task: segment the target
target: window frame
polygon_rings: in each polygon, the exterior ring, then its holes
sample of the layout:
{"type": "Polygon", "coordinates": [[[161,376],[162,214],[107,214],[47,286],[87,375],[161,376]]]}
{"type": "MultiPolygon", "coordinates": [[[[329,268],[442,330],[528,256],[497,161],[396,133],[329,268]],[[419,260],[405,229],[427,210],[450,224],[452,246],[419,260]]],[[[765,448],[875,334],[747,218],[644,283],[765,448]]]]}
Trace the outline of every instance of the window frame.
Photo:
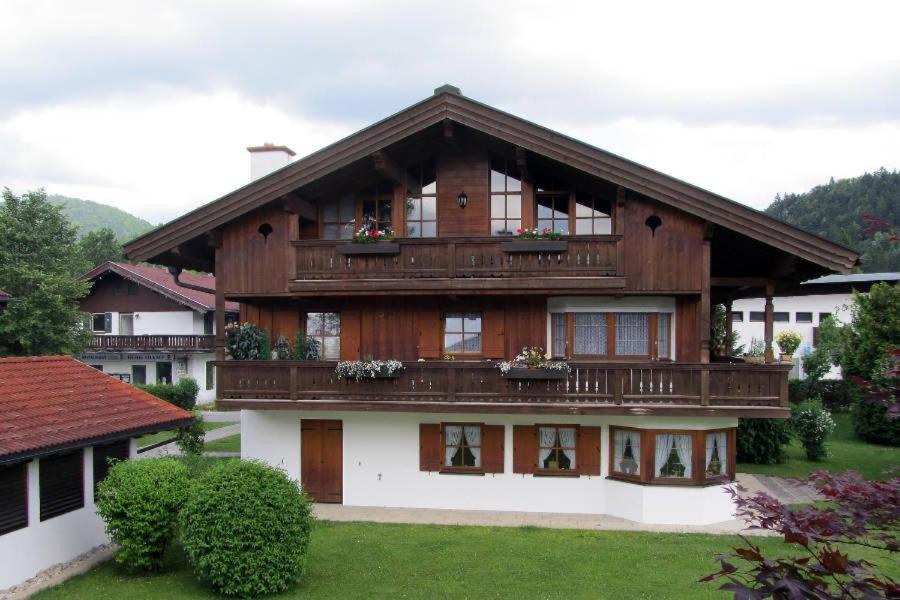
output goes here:
{"type": "Polygon", "coordinates": [[[5,535],[28,527],[30,518],[29,501],[30,496],[28,488],[29,478],[29,467],[30,461],[23,461],[5,465],[0,465],[0,472],[11,473],[16,477],[20,477],[21,481],[12,482],[17,486],[21,484],[21,504],[12,505],[5,496],[3,508],[6,512],[5,519],[11,521],[11,525],[4,529],[0,529],[0,537],[5,535]],[[19,473],[13,473],[13,469],[21,472],[19,473]]]}
{"type": "Polygon", "coordinates": [[[566,338],[564,344],[565,356],[553,354],[553,358],[567,358],[573,360],[612,361],[647,361],[674,362],[673,338],[674,330],[674,312],[662,311],[649,312],[645,311],[613,311],[600,310],[596,311],[560,311],[550,312],[550,343],[551,353],[557,341],[554,337],[553,314],[564,314],[566,321],[566,338]],[[646,314],[648,318],[648,354],[643,355],[621,354],[616,354],[617,326],[617,318],[618,314],[646,314]],[[606,315],[606,354],[576,354],[575,349],[575,314],[595,314],[606,315]],[[668,314],[668,337],[669,345],[666,356],[660,357],[658,345],[659,335],[659,314],[668,314]]]}
{"type": "MultiPolygon", "coordinates": [[[[40,458],[38,463],[39,493],[39,521],[43,522],[84,508],[86,499],[84,475],[84,448],[79,448],[74,451],[45,456],[40,458]],[[57,459],[71,456],[77,456],[78,460],[76,461],[78,466],[76,473],[80,486],[80,504],[73,504],[60,512],[58,508],[51,511],[49,506],[45,506],[45,498],[44,493],[51,488],[43,479],[47,462],[57,459]]],[[[51,504],[48,498],[46,504],[51,504]]]]}
{"type": "Polygon", "coordinates": [[[765,322],[765,311],[749,311],[748,322],[765,322]]]}
{"type": "Polygon", "coordinates": [[[361,220],[360,202],[358,196],[352,193],[341,194],[332,201],[335,205],[335,215],[336,221],[325,221],[324,207],[319,209],[319,239],[334,241],[348,240],[352,239],[352,234],[357,230],[361,220]],[[352,222],[341,222],[341,202],[349,198],[353,211],[353,218],[352,222]],[[337,236],[333,238],[326,238],[325,233],[328,226],[335,226],[337,229],[337,236]],[[348,225],[350,225],[347,237],[342,237],[342,233],[348,225]]]}
{"type": "Polygon", "coordinates": [[[112,312],[103,312],[101,313],[91,313],[91,329],[92,333],[97,334],[107,334],[111,333],[111,328],[112,312]],[[96,329],[95,324],[95,319],[102,316],[104,324],[101,329],[96,329]],[[107,330],[107,322],[109,325],[109,330],[107,330]]]}
{"type": "Polygon", "coordinates": [[[404,237],[412,239],[433,239],[439,236],[438,227],[439,220],[438,193],[439,187],[437,165],[435,159],[430,159],[413,166],[408,172],[414,169],[418,172],[417,193],[413,193],[407,184],[405,201],[414,200],[419,201],[419,219],[409,219],[409,205],[406,206],[403,214],[404,224],[404,237]],[[425,193],[423,184],[424,180],[424,174],[429,166],[434,170],[434,192],[425,193]],[[425,219],[424,205],[425,199],[434,200],[434,219],[425,219]],[[434,223],[434,236],[423,236],[425,223],[434,223]],[[418,225],[420,235],[410,236],[409,231],[409,223],[414,223],[418,225]]]}
{"type": "MultiPolygon", "coordinates": [[[[565,221],[567,230],[565,233],[559,232],[562,235],[568,236],[573,234],[573,217],[572,210],[574,205],[573,200],[574,194],[567,190],[549,190],[539,191],[535,190],[535,209],[534,222],[537,229],[542,230],[545,226],[540,221],[550,221],[550,231],[556,232],[555,223],[565,221]],[[564,199],[566,207],[565,218],[556,217],[551,213],[551,217],[542,219],[540,216],[540,199],[547,198],[553,199],[554,206],[556,200],[564,199]]],[[[557,212],[557,208],[551,208],[552,213],[557,212]]]]}
{"type": "Polygon", "coordinates": [[[441,467],[438,473],[451,474],[470,474],[485,475],[484,458],[484,422],[457,422],[441,422],[440,429],[441,467]],[[455,447],[461,448],[466,447],[478,447],[481,451],[481,465],[476,467],[446,465],[446,453],[447,447],[445,433],[445,428],[449,426],[459,426],[463,428],[463,432],[461,438],[461,442],[465,442],[464,428],[476,426],[480,428],[480,434],[481,446],[460,445],[455,447]]]}
{"type": "Polygon", "coordinates": [[[732,311],[732,322],[735,323],[740,323],[744,322],[744,311],[732,311]]]}
{"type": "Polygon", "coordinates": [[[647,471],[645,458],[646,430],[627,426],[609,425],[609,451],[608,472],[611,478],[622,479],[635,482],[642,482],[647,471]],[[639,472],[633,475],[618,471],[615,467],[615,433],[618,431],[625,431],[636,432],[640,439],[640,450],[637,460],[639,467],[639,472]]]}
{"type": "Polygon", "coordinates": [[[701,434],[703,453],[701,457],[702,469],[701,468],[702,481],[706,484],[711,484],[729,482],[734,481],[736,468],[736,428],[718,428],[720,429],[702,430],[702,436],[701,434]],[[708,477],[706,473],[705,455],[706,439],[709,434],[720,433],[726,433],[726,454],[725,461],[726,467],[724,475],[708,477]]]}
{"type": "Polygon", "coordinates": [[[773,311],[773,323],[777,322],[780,323],[790,323],[790,311],[773,311]]]}
{"type": "Polygon", "coordinates": [[[341,360],[341,311],[312,310],[303,312],[302,325],[302,330],[307,337],[312,337],[318,341],[320,345],[320,360],[327,361],[341,360]],[[323,315],[322,322],[322,335],[311,336],[308,329],[309,317],[310,314],[319,314],[323,315]],[[337,321],[338,331],[336,335],[325,335],[325,322],[324,315],[331,314],[337,315],[337,321]],[[327,358],[325,352],[325,338],[337,338],[338,358],[327,358]]]}
{"type": "Polygon", "coordinates": [[[614,209],[615,201],[610,199],[606,199],[599,195],[594,193],[582,191],[576,191],[572,193],[570,201],[570,235],[579,236],[594,236],[615,235],[614,209]],[[601,212],[596,206],[598,202],[607,202],[610,207],[610,213],[604,213],[608,217],[578,217],[577,213],[578,207],[578,195],[591,197],[591,210],[601,212]],[[609,232],[605,233],[594,232],[596,219],[604,220],[608,220],[609,224],[609,232]],[[578,221],[587,221],[591,223],[591,233],[578,233],[578,221]]]}
{"type": "Polygon", "coordinates": [[[441,326],[441,349],[442,355],[450,355],[456,357],[482,357],[484,350],[484,311],[465,310],[442,311],[441,326]],[[451,352],[446,348],[447,320],[449,314],[457,314],[462,315],[462,328],[460,332],[449,332],[452,334],[462,334],[463,346],[465,345],[465,323],[467,315],[478,315],[480,325],[479,332],[479,350],[476,352],[469,352],[465,351],[459,352],[451,352]]]}
{"type": "Polygon", "coordinates": [[[357,220],[359,227],[372,231],[370,224],[377,230],[394,233],[397,226],[395,219],[394,211],[396,200],[396,187],[394,183],[387,180],[383,180],[365,188],[355,195],[357,220]],[[374,203],[375,216],[373,221],[366,221],[365,206],[368,201],[374,203]],[[383,203],[389,204],[388,221],[383,221],[380,216],[383,203]]]}
{"type": "Polygon", "coordinates": [[[523,227],[523,215],[525,187],[521,174],[517,177],[510,175],[510,171],[516,172],[515,163],[505,157],[493,157],[489,160],[488,171],[488,196],[489,200],[488,211],[488,230],[491,237],[500,238],[509,237],[515,234],[516,230],[523,227]],[[504,190],[500,191],[494,191],[491,173],[498,172],[494,168],[494,161],[503,163],[504,190]],[[495,195],[503,197],[504,207],[504,217],[493,217],[493,204],[495,195]],[[510,197],[518,197],[519,204],[518,217],[509,217],[510,197]],[[504,221],[504,231],[495,233],[493,226],[493,221],[504,221]],[[519,190],[511,190],[509,184],[510,177],[519,183],[519,190]],[[518,226],[509,226],[511,222],[518,221],[518,226]]]}
{"type": "MultiPolygon", "coordinates": [[[[541,423],[536,423],[534,426],[535,437],[536,464],[533,475],[538,476],[577,477],[581,477],[582,462],[579,456],[578,450],[581,433],[579,424],[541,423]],[[576,467],[573,469],[563,469],[559,468],[553,469],[543,467],[540,458],[541,447],[540,432],[541,428],[553,428],[557,429],[556,437],[559,438],[558,430],[562,428],[575,429],[575,438],[573,450],[575,454],[576,467]]],[[[561,450],[563,446],[557,447],[561,450]]],[[[553,449],[558,449],[555,445],[553,449]]]]}
{"type": "Polygon", "coordinates": [[[807,323],[811,324],[813,321],[813,312],[807,311],[796,311],[795,314],[795,323],[807,323]]]}

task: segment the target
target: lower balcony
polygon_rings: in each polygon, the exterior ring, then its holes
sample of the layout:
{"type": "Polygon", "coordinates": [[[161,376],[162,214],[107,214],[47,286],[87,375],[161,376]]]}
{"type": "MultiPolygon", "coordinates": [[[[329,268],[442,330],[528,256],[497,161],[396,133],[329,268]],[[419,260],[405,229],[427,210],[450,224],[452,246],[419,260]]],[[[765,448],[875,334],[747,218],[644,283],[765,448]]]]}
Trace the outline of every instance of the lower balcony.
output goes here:
{"type": "Polygon", "coordinates": [[[95,335],[89,343],[88,348],[95,351],[179,351],[212,352],[215,346],[214,341],[214,335],[95,335]]]}
{"type": "Polygon", "coordinates": [[[334,362],[256,361],[217,361],[219,403],[224,407],[254,409],[506,413],[730,416],[751,417],[788,417],[787,381],[790,365],[570,362],[571,372],[561,378],[527,379],[504,377],[493,362],[441,361],[406,362],[403,369],[393,378],[366,379],[361,381],[337,379],[334,362]]]}

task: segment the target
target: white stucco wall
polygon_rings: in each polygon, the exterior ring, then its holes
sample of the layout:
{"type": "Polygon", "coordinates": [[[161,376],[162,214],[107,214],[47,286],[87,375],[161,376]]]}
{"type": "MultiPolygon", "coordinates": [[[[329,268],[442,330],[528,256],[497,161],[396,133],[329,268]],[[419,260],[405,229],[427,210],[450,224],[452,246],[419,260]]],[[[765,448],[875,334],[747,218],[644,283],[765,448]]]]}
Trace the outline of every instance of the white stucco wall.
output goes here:
{"type": "MultiPolygon", "coordinates": [[[[186,376],[194,378],[199,386],[197,404],[205,404],[215,401],[215,387],[206,390],[206,363],[215,359],[215,353],[205,353],[175,354],[162,352],[153,354],[173,355],[171,359],[167,359],[160,362],[173,362],[172,372],[175,383],[186,376]],[[177,361],[181,359],[187,359],[187,367],[185,373],[179,373],[177,361]]],[[[85,363],[94,366],[101,366],[104,372],[113,376],[124,374],[131,376],[133,365],[144,365],[146,369],[146,383],[157,383],[156,361],[140,360],[129,358],[127,353],[120,353],[121,358],[113,360],[83,359],[85,363]]]]}
{"type": "MultiPolygon", "coordinates": [[[[0,536],[0,590],[17,585],[32,577],[41,571],[59,563],[66,562],[95,547],[108,542],[103,523],[96,513],[93,492],[93,448],[84,448],[83,455],[84,467],[83,471],[84,501],[83,508],[41,522],[40,517],[39,458],[28,463],[28,504],[29,526],[0,536]]],[[[136,455],[136,442],[132,439],[130,445],[132,458],[136,455]]]]}
{"type": "Polygon", "coordinates": [[[608,514],[646,523],[706,524],[732,519],[732,504],[723,486],[698,487],[650,486],[607,480],[609,424],[656,428],[714,429],[737,426],[737,420],[724,418],[602,417],[449,414],[259,411],[243,410],[242,415],[242,457],[259,459],[284,468],[292,479],[300,479],[301,418],[343,420],[343,498],[346,505],[370,506],[608,514]],[[536,423],[575,423],[602,427],[601,476],[563,477],[538,477],[513,473],[513,425],[532,425],[536,423]],[[449,422],[479,422],[505,425],[504,474],[456,475],[419,471],[419,423],[449,422]]]}

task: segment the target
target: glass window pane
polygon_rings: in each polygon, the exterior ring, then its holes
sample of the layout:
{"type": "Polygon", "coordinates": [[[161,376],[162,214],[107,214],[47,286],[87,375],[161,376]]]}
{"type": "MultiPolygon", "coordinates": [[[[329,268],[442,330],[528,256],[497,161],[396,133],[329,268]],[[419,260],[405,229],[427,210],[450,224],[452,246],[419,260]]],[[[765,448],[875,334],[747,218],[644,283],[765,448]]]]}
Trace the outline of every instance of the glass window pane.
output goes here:
{"type": "Polygon", "coordinates": [[[659,358],[668,358],[670,355],[670,317],[669,313],[659,313],[657,316],[658,331],[657,332],[657,352],[659,358]]]}
{"type": "Polygon", "coordinates": [[[515,233],[521,226],[521,219],[508,219],[506,223],[508,233],[515,233]]]}
{"type": "Polygon", "coordinates": [[[327,224],[323,226],[323,239],[330,240],[338,239],[338,225],[329,225],[327,224]]]}
{"type": "Polygon", "coordinates": [[[374,200],[365,200],[362,205],[362,210],[363,222],[367,224],[375,220],[376,216],[376,204],[374,200]]]}
{"type": "Polygon", "coordinates": [[[465,321],[463,324],[466,332],[481,332],[481,315],[476,313],[472,313],[465,316],[465,321]]]}
{"type": "Polygon", "coordinates": [[[323,222],[336,222],[338,219],[338,208],[336,202],[330,202],[321,206],[321,213],[323,222]]]}
{"type": "Polygon", "coordinates": [[[492,168],[490,175],[490,188],[492,192],[501,192],[505,191],[505,175],[501,172],[497,171],[492,168]]]}
{"type": "Polygon", "coordinates": [[[340,334],[340,318],[339,313],[326,313],[323,315],[324,327],[324,335],[332,335],[336,336],[340,334]]]}
{"type": "Polygon", "coordinates": [[[407,237],[414,238],[422,237],[422,231],[420,227],[419,223],[413,222],[408,222],[406,228],[406,233],[407,237]]]}
{"type": "Polygon", "coordinates": [[[521,195],[507,195],[506,205],[507,217],[521,218],[521,195]]]}
{"type": "Polygon", "coordinates": [[[566,335],[567,323],[565,313],[553,313],[551,316],[552,332],[552,347],[551,352],[554,357],[563,357],[566,353],[566,335]]]}
{"type": "Polygon", "coordinates": [[[437,194],[436,175],[436,170],[434,162],[427,162],[422,169],[422,194],[437,194]]]}
{"type": "Polygon", "coordinates": [[[307,313],[307,321],[306,334],[312,336],[319,336],[323,335],[323,328],[324,326],[322,313],[307,313]]]}
{"type": "Polygon", "coordinates": [[[462,321],[463,323],[462,315],[455,313],[451,313],[446,316],[445,323],[445,332],[460,333],[463,331],[462,326],[463,328],[462,321]]]}
{"type": "Polygon", "coordinates": [[[593,199],[589,197],[585,197],[579,194],[576,199],[576,217],[587,218],[593,217],[595,212],[593,209],[593,199]]]}
{"type": "Polygon", "coordinates": [[[639,432],[624,430],[615,430],[614,437],[614,459],[613,470],[617,472],[629,475],[640,475],[641,454],[640,445],[641,436],[639,432]]]}
{"type": "Polygon", "coordinates": [[[464,333],[464,351],[467,352],[473,352],[473,353],[481,351],[481,333],[464,333]]]}
{"type": "Polygon", "coordinates": [[[491,195],[491,218],[504,218],[506,215],[506,197],[502,195],[491,195]]]}
{"type": "Polygon", "coordinates": [[[616,318],[616,334],[615,347],[617,355],[634,355],[643,356],[649,354],[649,319],[647,313],[617,313],[616,318]]]}
{"type": "Polygon", "coordinates": [[[605,355],[607,346],[607,321],[605,313],[575,313],[574,318],[574,353],[580,355],[605,355]]]}
{"type": "Polygon", "coordinates": [[[507,230],[505,220],[491,220],[491,235],[499,235],[515,231],[515,229],[507,230]]]}
{"type": "Polygon", "coordinates": [[[727,459],[728,455],[727,444],[727,432],[706,433],[706,461],[706,477],[717,477],[727,475],[727,459]]]}
{"type": "Polygon", "coordinates": [[[538,229],[542,230],[546,228],[553,229],[554,222],[550,219],[539,219],[538,222],[538,229]]]}
{"type": "Polygon", "coordinates": [[[444,348],[446,353],[458,353],[463,351],[463,335],[455,333],[445,333],[444,340],[444,348]]]}
{"type": "Polygon", "coordinates": [[[521,182],[519,178],[516,170],[510,169],[507,176],[507,191],[514,192],[521,192],[521,182]]]}
{"type": "Polygon", "coordinates": [[[576,219],[576,235],[590,235],[593,233],[592,226],[592,219],[576,219]]]}
{"type": "Polygon", "coordinates": [[[692,478],[692,436],[679,434],[657,434],[655,438],[656,450],[654,458],[655,476],[667,478],[692,478]]]}
{"type": "Polygon", "coordinates": [[[607,235],[612,233],[611,226],[611,218],[599,218],[594,220],[594,229],[593,233],[596,235],[607,235]]]}
{"type": "Polygon", "coordinates": [[[349,222],[340,226],[339,235],[339,239],[352,239],[354,233],[356,229],[356,223],[353,221],[349,222]]]}
{"type": "Polygon", "coordinates": [[[422,219],[427,220],[436,220],[436,197],[426,197],[421,200],[422,210],[422,219]]]}
{"type": "Polygon", "coordinates": [[[325,337],[324,340],[323,357],[327,360],[340,360],[340,337],[325,337]]]}
{"type": "Polygon", "coordinates": [[[419,198],[406,198],[407,220],[417,220],[421,219],[421,210],[422,200],[419,198]]]}
{"type": "Polygon", "coordinates": [[[338,204],[339,208],[339,213],[338,220],[345,223],[355,219],[355,199],[353,195],[346,195],[340,199],[338,204]]]}
{"type": "Polygon", "coordinates": [[[436,237],[436,222],[432,221],[433,222],[423,222],[422,226],[422,230],[421,237],[426,238],[432,238],[436,237]]]}
{"type": "Polygon", "coordinates": [[[392,218],[392,201],[381,201],[378,205],[378,217],[379,221],[386,223],[390,223],[392,218]]]}
{"type": "Polygon", "coordinates": [[[569,231],[569,225],[568,220],[565,219],[561,220],[555,220],[553,225],[552,230],[556,232],[564,235],[568,235],[569,231]]]}

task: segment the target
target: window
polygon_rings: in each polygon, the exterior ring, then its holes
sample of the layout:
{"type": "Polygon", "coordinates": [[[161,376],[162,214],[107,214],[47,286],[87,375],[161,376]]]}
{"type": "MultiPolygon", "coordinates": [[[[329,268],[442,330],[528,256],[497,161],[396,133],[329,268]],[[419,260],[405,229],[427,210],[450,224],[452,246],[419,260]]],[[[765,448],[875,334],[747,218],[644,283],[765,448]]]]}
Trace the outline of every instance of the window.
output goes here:
{"type": "Polygon", "coordinates": [[[481,339],[482,323],[482,317],[480,313],[446,313],[444,323],[444,352],[448,354],[480,354],[482,349],[481,339]]]}
{"type": "Polygon", "coordinates": [[[719,431],[705,433],[705,473],[704,475],[706,479],[714,479],[728,476],[728,435],[726,431],[719,431]]]}
{"type": "Polygon", "coordinates": [[[818,316],[819,320],[819,324],[821,325],[824,320],[832,316],[831,313],[825,312],[820,312],[818,316]]]}
{"type": "Polygon", "coordinates": [[[568,192],[553,193],[539,192],[536,195],[537,213],[537,225],[539,230],[547,229],[561,234],[568,235],[570,231],[569,226],[569,196],[568,192]]]}
{"type": "Polygon", "coordinates": [[[172,374],[172,363],[167,361],[165,362],[156,362],[156,383],[173,383],[172,374]]]}
{"type": "Polygon", "coordinates": [[[204,314],[204,335],[212,335],[214,332],[215,315],[214,311],[209,311],[204,314]]]}
{"type": "Polygon", "coordinates": [[[306,314],[306,333],[308,338],[314,339],[318,342],[320,355],[325,360],[340,360],[340,313],[312,312],[306,314]]]}
{"type": "Polygon", "coordinates": [[[649,356],[649,315],[645,313],[617,313],[616,318],[616,341],[615,350],[617,356],[649,356]]]}
{"type": "Polygon", "coordinates": [[[431,238],[436,237],[437,229],[437,189],[435,165],[431,160],[408,170],[408,186],[406,205],[406,236],[413,238],[431,238]]]}
{"type": "Polygon", "coordinates": [[[482,437],[482,425],[455,424],[443,426],[444,452],[444,469],[480,469],[482,465],[481,455],[482,437]]]}
{"type": "Polygon", "coordinates": [[[522,226],[521,219],[521,194],[522,188],[517,169],[514,164],[502,159],[495,159],[491,161],[490,181],[491,203],[491,235],[512,235],[522,226]]]}
{"type": "Polygon", "coordinates": [[[580,192],[576,194],[575,217],[575,234],[580,235],[603,235],[612,233],[612,221],[608,202],[589,194],[580,192]]]}
{"type": "Polygon", "coordinates": [[[212,361],[207,361],[205,364],[205,389],[210,390],[214,389],[215,381],[215,369],[214,365],[212,361]]]}
{"type": "Polygon", "coordinates": [[[10,465],[0,465],[0,496],[3,500],[0,504],[0,535],[5,534],[28,526],[28,524],[27,461],[10,465]]]}
{"type": "Polygon", "coordinates": [[[668,313],[579,313],[557,313],[552,316],[551,329],[551,346],[553,355],[557,357],[566,356],[563,352],[570,352],[569,356],[590,356],[645,357],[653,359],[671,359],[672,329],[672,315],[668,313]],[[568,334],[573,335],[571,348],[569,348],[568,334]]]}
{"type": "Polygon", "coordinates": [[[612,428],[614,448],[612,471],[621,475],[630,476],[639,478],[641,474],[641,432],[637,430],[612,428]]]}
{"type": "Polygon", "coordinates": [[[323,225],[322,234],[323,239],[351,239],[356,227],[356,205],[354,196],[349,194],[339,198],[334,202],[323,205],[321,209],[321,216],[323,225]]]}
{"type": "Polygon", "coordinates": [[[692,479],[692,446],[693,436],[689,434],[677,434],[657,433],[655,437],[655,478],[692,479]]]}
{"type": "Polygon", "coordinates": [[[91,315],[92,329],[93,333],[111,333],[112,316],[111,313],[96,313],[91,315]]]}
{"type": "Polygon", "coordinates": [[[567,325],[567,318],[565,313],[553,313],[551,316],[551,328],[552,326],[551,337],[552,341],[551,346],[551,353],[554,358],[563,357],[567,357],[567,337],[566,333],[567,325]]]}
{"type": "Polygon", "coordinates": [[[789,322],[790,320],[789,316],[790,312],[773,312],[773,322],[789,322]]]}
{"type": "Polygon", "coordinates": [[[539,440],[539,447],[538,468],[553,471],[576,471],[576,427],[568,427],[540,426],[538,430],[539,440]]]}
{"type": "Polygon", "coordinates": [[[607,313],[574,313],[574,355],[607,355],[607,313]]]}
{"type": "Polygon", "coordinates": [[[749,318],[750,322],[765,322],[765,312],[759,311],[751,311],[749,314],[749,318]]]}
{"type": "Polygon", "coordinates": [[[104,480],[107,476],[111,467],[110,461],[118,462],[129,459],[130,444],[128,439],[116,442],[99,446],[93,447],[93,474],[94,488],[95,492],[100,482],[104,480]]]}
{"type": "Polygon", "coordinates": [[[394,185],[389,182],[382,182],[363,191],[362,212],[362,224],[368,230],[380,230],[392,233],[392,208],[394,193],[394,185]]]}
{"type": "Polygon", "coordinates": [[[744,314],[743,311],[733,311],[732,314],[732,322],[743,322],[744,318],[744,314]]]}
{"type": "Polygon", "coordinates": [[[132,373],[132,377],[131,378],[134,385],[142,384],[146,384],[146,365],[132,365],[131,369],[132,373]]]}
{"type": "Polygon", "coordinates": [[[797,312],[795,315],[795,321],[798,323],[812,323],[812,312],[797,312]]]}
{"type": "Polygon", "coordinates": [[[130,313],[126,314],[120,314],[119,331],[119,335],[125,335],[129,336],[134,334],[134,315],[130,313]]]}
{"type": "Polygon", "coordinates": [[[670,357],[670,313],[659,313],[657,316],[657,357],[661,359],[670,357]]]}
{"type": "Polygon", "coordinates": [[[39,461],[40,519],[42,521],[82,508],[84,504],[84,480],[83,451],[80,449],[75,452],[42,458],[39,461]]]}

